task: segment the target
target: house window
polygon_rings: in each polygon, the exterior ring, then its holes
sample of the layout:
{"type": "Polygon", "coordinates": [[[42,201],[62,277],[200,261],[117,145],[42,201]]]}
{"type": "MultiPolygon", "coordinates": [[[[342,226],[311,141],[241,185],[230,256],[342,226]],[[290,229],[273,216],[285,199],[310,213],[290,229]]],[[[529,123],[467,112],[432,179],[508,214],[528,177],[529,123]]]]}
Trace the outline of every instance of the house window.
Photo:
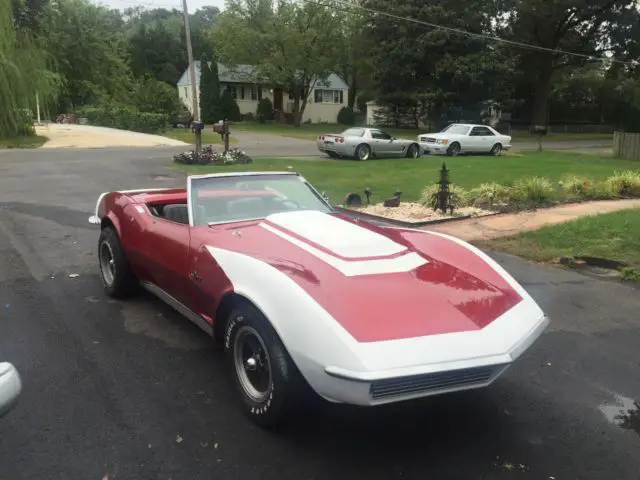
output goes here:
{"type": "Polygon", "coordinates": [[[241,100],[245,100],[245,86],[243,85],[241,86],[240,87],[240,98],[241,100]]]}
{"type": "Polygon", "coordinates": [[[330,90],[316,89],[315,92],[314,99],[315,103],[336,104],[344,104],[343,90],[330,90]]]}
{"type": "Polygon", "coordinates": [[[262,98],[262,88],[263,87],[259,86],[257,88],[257,100],[261,100],[262,98]]]}
{"type": "Polygon", "coordinates": [[[232,98],[237,99],[237,87],[234,85],[227,85],[227,88],[230,93],[232,98]]]}
{"type": "Polygon", "coordinates": [[[189,94],[188,96],[188,89],[187,87],[183,87],[184,89],[184,94],[185,98],[188,98],[189,94]]]}

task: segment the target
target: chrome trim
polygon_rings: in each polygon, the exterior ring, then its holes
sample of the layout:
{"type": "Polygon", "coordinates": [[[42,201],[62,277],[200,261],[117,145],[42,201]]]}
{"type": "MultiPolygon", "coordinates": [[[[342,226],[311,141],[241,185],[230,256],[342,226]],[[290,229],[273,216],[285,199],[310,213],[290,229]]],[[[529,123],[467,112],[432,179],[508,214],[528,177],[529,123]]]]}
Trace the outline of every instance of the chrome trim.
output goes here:
{"type": "Polygon", "coordinates": [[[156,285],[150,282],[142,281],[140,283],[143,288],[164,302],[193,323],[200,328],[206,333],[211,336],[214,334],[212,326],[201,317],[168,293],[156,285]]]}
{"type": "Polygon", "coordinates": [[[110,193],[119,193],[123,194],[138,193],[161,191],[170,190],[170,188],[152,188],[140,189],[126,190],[110,191],[101,193],[98,198],[95,209],[94,214],[88,218],[89,223],[96,225],[101,223],[101,218],[98,213],[102,202],[104,199],[104,197],[110,193]]]}

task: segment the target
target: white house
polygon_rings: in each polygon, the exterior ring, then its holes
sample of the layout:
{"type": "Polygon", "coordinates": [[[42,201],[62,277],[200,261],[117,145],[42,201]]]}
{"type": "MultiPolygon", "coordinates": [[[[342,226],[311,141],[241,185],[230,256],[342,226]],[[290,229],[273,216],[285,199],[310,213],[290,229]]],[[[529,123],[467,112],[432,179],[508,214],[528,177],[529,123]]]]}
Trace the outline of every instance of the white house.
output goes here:
{"type": "MultiPolygon", "coordinates": [[[[241,113],[256,113],[258,103],[263,97],[267,97],[272,101],[274,110],[282,112],[286,117],[290,118],[293,108],[293,98],[283,88],[258,81],[253,73],[254,69],[249,65],[240,65],[231,70],[221,64],[218,64],[220,86],[222,91],[228,89],[238,105],[241,113]]],[[[348,105],[349,87],[338,75],[332,73],[325,83],[318,81],[311,92],[301,122],[324,123],[336,123],[338,113],[342,107],[348,105]]],[[[192,111],[192,100],[190,75],[188,67],[177,83],[180,100],[192,111]]],[[[200,61],[195,61],[194,66],[197,80],[196,87],[199,96],[200,78],[200,61]]]]}

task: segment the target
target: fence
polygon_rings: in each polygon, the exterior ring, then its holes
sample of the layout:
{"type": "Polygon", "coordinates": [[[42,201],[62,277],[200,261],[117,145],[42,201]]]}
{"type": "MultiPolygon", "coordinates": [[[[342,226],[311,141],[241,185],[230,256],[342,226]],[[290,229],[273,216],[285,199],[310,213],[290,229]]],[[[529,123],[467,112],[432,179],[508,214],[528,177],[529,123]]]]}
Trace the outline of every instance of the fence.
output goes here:
{"type": "Polygon", "coordinates": [[[629,160],[640,160],[640,133],[614,132],[613,151],[614,157],[629,160]]]}

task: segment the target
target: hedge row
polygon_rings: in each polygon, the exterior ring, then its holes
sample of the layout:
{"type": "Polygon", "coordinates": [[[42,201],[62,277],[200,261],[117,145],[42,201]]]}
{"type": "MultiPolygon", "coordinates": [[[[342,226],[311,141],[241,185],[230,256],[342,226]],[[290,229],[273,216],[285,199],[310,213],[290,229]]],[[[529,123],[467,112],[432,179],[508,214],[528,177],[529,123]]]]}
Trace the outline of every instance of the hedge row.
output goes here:
{"type": "Polygon", "coordinates": [[[83,107],[76,110],[77,118],[86,117],[91,125],[101,126],[145,133],[154,133],[162,131],[169,125],[169,116],[165,114],[141,112],[133,108],[126,106],[115,106],[111,107],[83,107]]]}
{"type": "MultiPolygon", "coordinates": [[[[485,183],[469,191],[455,185],[451,185],[452,201],[456,208],[469,206],[498,211],[508,211],[528,209],[549,206],[560,203],[578,202],[589,200],[603,200],[625,198],[640,198],[640,170],[628,170],[617,172],[605,180],[595,181],[588,178],[571,175],[556,183],[544,177],[527,177],[519,180],[510,185],[503,185],[495,182],[485,183]]],[[[419,203],[433,208],[433,195],[438,189],[437,184],[424,189],[419,203]]]]}

